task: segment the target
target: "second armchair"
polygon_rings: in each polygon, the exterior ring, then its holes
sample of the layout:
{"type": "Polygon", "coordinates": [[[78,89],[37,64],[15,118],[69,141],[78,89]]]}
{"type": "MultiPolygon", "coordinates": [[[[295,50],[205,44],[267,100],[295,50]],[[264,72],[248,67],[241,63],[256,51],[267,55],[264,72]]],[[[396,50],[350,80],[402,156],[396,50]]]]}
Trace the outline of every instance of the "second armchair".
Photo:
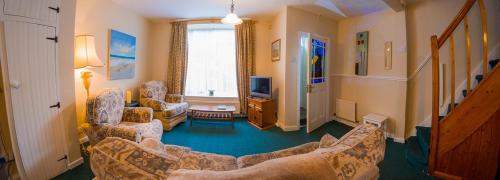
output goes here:
{"type": "Polygon", "coordinates": [[[143,84],[140,89],[140,102],[141,106],[153,108],[154,112],[154,118],[162,121],[164,131],[169,131],[178,124],[187,120],[187,115],[188,103],[184,102],[184,98],[183,95],[177,94],[166,94],[167,90],[165,86],[163,81],[150,81],[143,84]]]}

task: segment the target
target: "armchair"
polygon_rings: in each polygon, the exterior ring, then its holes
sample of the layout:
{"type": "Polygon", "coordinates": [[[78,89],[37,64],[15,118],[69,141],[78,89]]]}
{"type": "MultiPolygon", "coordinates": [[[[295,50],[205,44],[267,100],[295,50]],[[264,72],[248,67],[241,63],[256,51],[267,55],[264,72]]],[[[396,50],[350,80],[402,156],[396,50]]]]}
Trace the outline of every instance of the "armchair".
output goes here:
{"type": "Polygon", "coordinates": [[[187,115],[188,103],[184,102],[184,96],[179,94],[166,94],[167,90],[165,86],[163,81],[150,81],[143,84],[140,89],[140,102],[141,106],[153,108],[154,113],[153,117],[160,120],[163,126],[163,130],[169,131],[175,126],[181,122],[186,121],[187,115]]]}
{"type": "Polygon", "coordinates": [[[105,89],[95,96],[91,97],[87,100],[87,113],[86,117],[87,123],[83,124],[80,128],[89,138],[90,144],[93,145],[106,138],[107,137],[118,137],[138,142],[145,138],[152,138],[160,140],[163,132],[160,120],[153,119],[153,111],[151,108],[141,107],[124,107],[123,91],[119,89],[105,89]]]}

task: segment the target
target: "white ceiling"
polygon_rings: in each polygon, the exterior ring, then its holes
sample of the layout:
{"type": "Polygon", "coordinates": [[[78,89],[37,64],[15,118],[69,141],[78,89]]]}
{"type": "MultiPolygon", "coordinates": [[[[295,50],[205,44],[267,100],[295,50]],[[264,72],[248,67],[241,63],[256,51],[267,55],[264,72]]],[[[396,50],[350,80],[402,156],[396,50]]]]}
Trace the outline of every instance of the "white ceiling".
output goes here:
{"type": "MultiPolygon", "coordinates": [[[[236,8],[236,12],[240,17],[261,18],[270,17],[276,15],[283,7],[292,6],[322,15],[336,19],[340,19],[346,15],[351,16],[367,14],[388,8],[382,0],[235,0],[236,8]]],[[[146,17],[154,19],[177,19],[200,18],[206,18],[223,17],[228,13],[231,0],[112,0],[113,2],[130,9],[146,17]]]]}

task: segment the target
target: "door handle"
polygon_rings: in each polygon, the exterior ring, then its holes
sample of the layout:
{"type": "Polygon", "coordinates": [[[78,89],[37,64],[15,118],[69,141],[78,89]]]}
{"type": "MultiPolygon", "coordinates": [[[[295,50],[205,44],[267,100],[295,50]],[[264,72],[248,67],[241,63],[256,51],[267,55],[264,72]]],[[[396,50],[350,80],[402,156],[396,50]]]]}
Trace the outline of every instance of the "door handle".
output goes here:
{"type": "Polygon", "coordinates": [[[60,102],[56,102],[58,103],[56,104],[48,107],[51,108],[56,108],[56,106],[59,110],[60,106],[60,102]]]}

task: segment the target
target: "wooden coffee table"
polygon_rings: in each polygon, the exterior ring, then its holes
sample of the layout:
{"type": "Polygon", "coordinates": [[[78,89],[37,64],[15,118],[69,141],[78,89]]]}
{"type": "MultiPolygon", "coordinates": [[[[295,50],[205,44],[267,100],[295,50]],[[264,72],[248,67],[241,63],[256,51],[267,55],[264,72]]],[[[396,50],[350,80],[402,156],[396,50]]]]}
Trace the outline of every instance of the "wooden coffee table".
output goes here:
{"type": "Polygon", "coordinates": [[[233,106],[224,106],[227,108],[223,109],[219,109],[218,106],[198,105],[194,105],[189,108],[190,112],[191,110],[191,115],[190,126],[192,126],[193,119],[194,120],[227,120],[232,122],[232,128],[234,128],[234,113],[237,109],[233,106]]]}

